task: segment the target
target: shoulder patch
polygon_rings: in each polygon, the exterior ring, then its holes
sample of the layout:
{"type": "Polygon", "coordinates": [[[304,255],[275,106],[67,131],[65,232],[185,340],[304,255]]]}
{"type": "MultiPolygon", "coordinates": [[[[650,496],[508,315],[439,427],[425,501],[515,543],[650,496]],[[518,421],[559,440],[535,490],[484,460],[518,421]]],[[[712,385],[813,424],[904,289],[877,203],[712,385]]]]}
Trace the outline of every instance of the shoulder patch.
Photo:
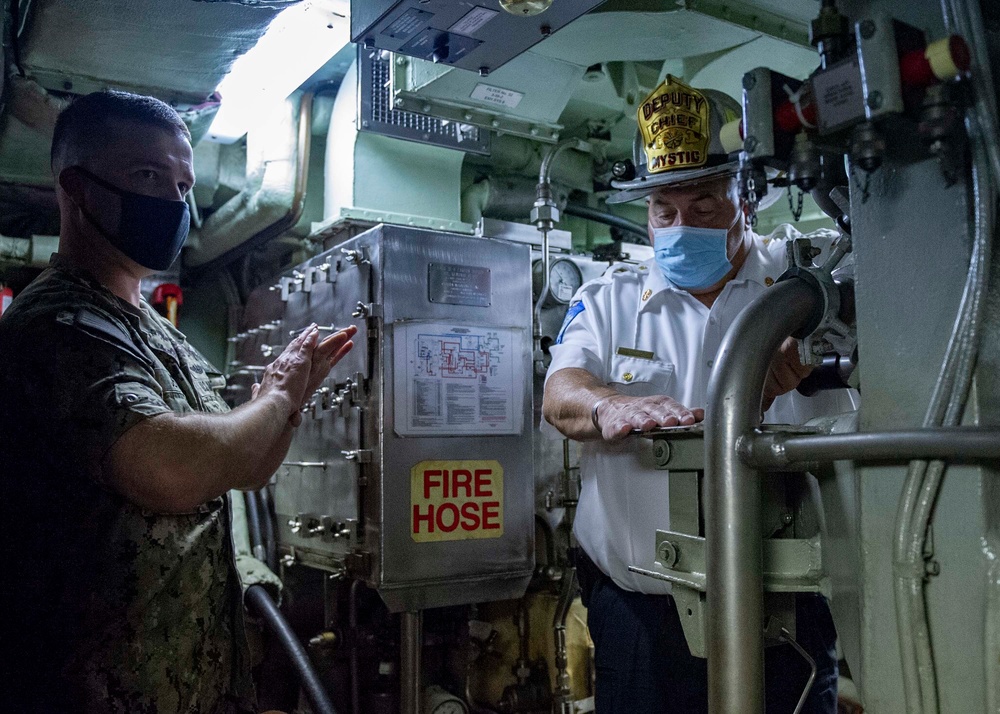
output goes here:
{"type": "Polygon", "coordinates": [[[574,319],[580,314],[585,311],[585,306],[582,300],[576,300],[569,307],[555,342],[555,344],[562,344],[564,335],[567,329],[574,319]]]}

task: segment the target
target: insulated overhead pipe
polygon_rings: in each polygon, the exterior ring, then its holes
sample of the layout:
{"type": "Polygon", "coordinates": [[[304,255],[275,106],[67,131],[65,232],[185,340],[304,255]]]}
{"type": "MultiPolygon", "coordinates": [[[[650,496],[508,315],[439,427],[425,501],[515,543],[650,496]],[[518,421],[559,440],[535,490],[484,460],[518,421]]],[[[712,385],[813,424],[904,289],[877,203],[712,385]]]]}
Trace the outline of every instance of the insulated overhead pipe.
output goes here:
{"type": "Polygon", "coordinates": [[[742,311],[724,338],[708,388],[705,435],[707,644],[709,707],[710,714],[758,714],[764,712],[763,555],[762,474],[743,462],[737,450],[738,441],[761,423],[763,386],[772,357],[785,338],[805,325],[814,311],[822,310],[823,296],[803,279],[794,278],[777,283],[742,311]]]}
{"type": "Polygon", "coordinates": [[[196,282],[206,275],[221,270],[234,261],[261,248],[269,241],[280,236],[297,225],[305,206],[305,199],[308,181],[309,160],[311,148],[313,103],[316,94],[326,88],[326,82],[323,86],[304,92],[300,99],[297,130],[296,167],[292,199],[287,212],[274,223],[261,230],[242,243],[203,264],[191,267],[187,271],[190,281],[196,282]]]}

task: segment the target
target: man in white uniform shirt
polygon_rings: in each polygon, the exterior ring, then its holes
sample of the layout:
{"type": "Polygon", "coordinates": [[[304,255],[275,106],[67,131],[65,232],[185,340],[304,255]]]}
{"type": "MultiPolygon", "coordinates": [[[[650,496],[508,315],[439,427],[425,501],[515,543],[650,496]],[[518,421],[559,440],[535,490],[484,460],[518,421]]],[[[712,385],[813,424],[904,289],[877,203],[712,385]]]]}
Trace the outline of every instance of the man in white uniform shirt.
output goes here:
{"type": "MultiPolygon", "coordinates": [[[[785,241],[799,234],[787,225],[765,239],[753,232],[735,182],[736,160],[721,149],[720,127],[740,114],[739,104],[720,92],[694,89],[669,76],[638,108],[639,130],[634,149],[635,174],[612,184],[622,190],[608,199],[609,204],[647,198],[648,228],[656,258],[640,265],[620,265],[578,290],[552,352],[543,401],[544,420],[567,437],[584,442],[582,462],[583,483],[574,531],[584,553],[578,570],[595,647],[597,713],[655,714],[707,712],[706,662],[689,654],[669,585],[628,571],[628,565],[650,566],[655,529],[669,529],[667,475],[641,456],[650,447],[648,440],[626,436],[635,429],[694,424],[704,418],[708,382],[723,337],[739,312],[777,280],[785,268],[785,241]]],[[[806,397],[793,391],[812,369],[800,364],[795,341],[789,338],[773,359],[764,394],[765,421],[799,424],[812,417],[849,411],[856,406],[847,389],[806,397]]],[[[797,595],[797,640],[816,661],[819,671],[804,712],[836,712],[836,636],[826,601],[819,595],[797,595]]],[[[767,712],[792,713],[809,675],[808,663],[787,644],[766,649],[767,712]]],[[[835,234],[827,230],[809,237],[826,250],[835,234]]]]}

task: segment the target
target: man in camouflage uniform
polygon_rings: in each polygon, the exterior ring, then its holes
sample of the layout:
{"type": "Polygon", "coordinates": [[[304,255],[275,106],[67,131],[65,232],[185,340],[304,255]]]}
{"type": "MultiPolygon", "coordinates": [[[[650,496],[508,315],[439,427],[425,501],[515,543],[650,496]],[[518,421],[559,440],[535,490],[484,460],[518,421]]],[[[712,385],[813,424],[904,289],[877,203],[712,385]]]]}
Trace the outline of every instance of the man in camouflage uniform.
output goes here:
{"type": "Polygon", "coordinates": [[[284,458],[302,405],[351,346],[349,330],[319,342],[316,329],[305,330],[267,369],[252,401],[230,412],[211,386],[216,372],[188,341],[140,297],[140,279],[173,263],[188,232],[187,194],[194,182],[189,132],[174,111],[157,99],[106,91],[81,98],[62,113],[54,133],[52,163],[61,215],[60,245],[50,267],[16,299],[0,321],[0,477],[7,542],[13,544],[3,588],[7,604],[0,666],[4,674],[0,710],[24,712],[240,712],[256,710],[244,626],[241,581],[235,565],[229,489],[260,489],[284,458]]]}

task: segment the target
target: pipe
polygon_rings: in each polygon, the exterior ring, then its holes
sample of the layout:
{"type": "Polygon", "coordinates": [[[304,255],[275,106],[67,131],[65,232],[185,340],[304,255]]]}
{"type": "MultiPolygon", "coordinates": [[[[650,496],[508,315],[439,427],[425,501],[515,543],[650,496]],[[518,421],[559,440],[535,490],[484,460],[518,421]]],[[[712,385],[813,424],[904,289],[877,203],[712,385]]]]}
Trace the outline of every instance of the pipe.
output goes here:
{"type": "Polygon", "coordinates": [[[838,461],[877,461],[904,462],[919,459],[939,459],[949,462],[960,462],[986,460],[1000,460],[1000,429],[969,427],[937,427],[930,428],[881,432],[799,436],[781,433],[761,432],[743,436],[737,444],[740,456],[747,465],[760,470],[797,470],[800,465],[838,461]]]}
{"type": "Polygon", "coordinates": [[[541,353],[541,316],[544,303],[550,293],[550,253],[549,230],[541,228],[542,240],[541,250],[543,283],[538,297],[533,308],[533,326],[534,358],[538,367],[538,361],[542,360],[541,353]]]}
{"type": "Polygon", "coordinates": [[[11,0],[10,5],[11,24],[10,33],[10,44],[12,52],[12,59],[14,67],[18,75],[22,78],[26,76],[24,71],[20,52],[19,29],[21,27],[20,12],[20,0],[11,0]]]}
{"type": "Polygon", "coordinates": [[[546,518],[536,512],[535,517],[535,523],[537,530],[544,534],[546,559],[546,566],[551,568],[556,561],[556,549],[553,530],[546,518]]]}
{"type": "Polygon", "coordinates": [[[563,152],[571,147],[583,150],[590,147],[578,139],[570,139],[555,145],[545,154],[540,165],[538,183],[536,190],[536,200],[532,212],[531,221],[542,234],[542,265],[543,283],[539,296],[535,302],[533,314],[533,335],[536,369],[543,364],[540,342],[541,338],[541,314],[544,303],[550,293],[550,252],[549,233],[558,221],[558,213],[552,196],[550,178],[551,168],[556,158],[563,152]],[[549,217],[538,213],[544,208],[550,209],[554,217],[549,217]]]}
{"type": "Polygon", "coordinates": [[[239,245],[203,264],[189,269],[190,279],[195,282],[205,275],[220,270],[236,260],[259,248],[269,241],[295,226],[299,220],[304,209],[307,184],[312,132],[311,133],[312,109],[315,91],[308,91],[302,95],[299,107],[297,149],[297,161],[292,200],[287,213],[277,221],[254,235],[239,245]]]}
{"type": "Polygon", "coordinates": [[[543,158],[539,170],[538,184],[550,184],[551,167],[557,157],[568,148],[575,148],[581,151],[587,151],[591,147],[585,142],[575,138],[561,142],[550,149],[543,158]]]}
{"type": "Polygon", "coordinates": [[[647,227],[609,212],[596,209],[578,203],[567,203],[564,209],[566,214],[575,216],[606,225],[618,228],[641,237],[644,241],[648,240],[647,227]]]}
{"type": "Polygon", "coordinates": [[[257,494],[259,506],[259,520],[261,524],[262,543],[264,547],[265,562],[273,572],[278,572],[277,545],[273,510],[271,504],[271,495],[266,484],[257,494]]]}
{"type": "Polygon", "coordinates": [[[52,254],[58,250],[59,236],[34,235],[29,238],[8,237],[0,235],[0,260],[7,260],[25,265],[29,267],[43,268],[48,266],[52,254]]]}
{"type": "Polygon", "coordinates": [[[257,499],[256,492],[247,490],[244,494],[249,535],[252,553],[255,558],[266,563],[266,553],[260,525],[260,518],[259,511],[257,507],[257,499]]]}
{"type": "Polygon", "coordinates": [[[30,239],[2,236],[0,236],[0,259],[10,260],[18,262],[28,262],[31,250],[30,239]]]}
{"type": "MultiPolygon", "coordinates": [[[[917,714],[938,712],[936,677],[924,592],[926,574],[925,551],[927,532],[936,498],[942,483],[945,465],[942,461],[913,461],[908,471],[896,517],[894,547],[895,581],[894,592],[900,653],[907,709],[917,714]]],[[[966,119],[968,132],[973,141],[972,183],[975,206],[974,242],[969,272],[946,352],[924,421],[924,426],[951,425],[959,423],[966,403],[976,358],[984,295],[988,282],[988,270],[996,195],[990,181],[990,171],[982,169],[983,164],[991,167],[999,179],[1000,171],[994,161],[996,154],[991,137],[995,137],[996,129],[991,117],[986,117],[985,137],[979,123],[983,118],[981,101],[966,119]]]]}
{"type": "Polygon", "coordinates": [[[566,623],[576,590],[576,568],[568,565],[564,570],[560,591],[559,598],[553,619],[553,629],[555,646],[556,688],[554,695],[554,705],[553,713],[558,714],[573,714],[574,710],[568,670],[568,653],[566,631],[566,623]]]}
{"type": "Polygon", "coordinates": [[[797,653],[805,659],[810,668],[810,674],[804,687],[801,695],[792,714],[801,714],[807,700],[816,678],[817,672],[816,662],[802,646],[793,638],[786,628],[781,629],[781,639],[793,647],[797,653]]]}
{"type": "Polygon", "coordinates": [[[359,656],[357,614],[357,591],[362,584],[361,580],[354,579],[351,584],[349,591],[348,608],[348,622],[351,640],[349,665],[351,696],[351,714],[361,714],[360,699],[359,656]]]}
{"type": "Polygon", "coordinates": [[[423,611],[408,611],[401,614],[401,714],[420,714],[422,707],[422,657],[423,635],[423,611]]]}
{"type": "Polygon", "coordinates": [[[948,0],[944,4],[947,11],[944,18],[946,29],[949,33],[957,33],[964,38],[974,57],[971,74],[975,97],[974,112],[985,134],[984,148],[993,176],[994,185],[1000,186],[1000,146],[996,143],[1000,134],[1000,126],[997,122],[996,115],[998,108],[991,72],[992,64],[988,49],[990,44],[983,30],[984,24],[978,0],[948,0]]]}
{"type": "MultiPolygon", "coordinates": [[[[939,707],[936,675],[924,589],[926,577],[926,540],[935,502],[942,486],[946,465],[943,460],[915,462],[910,469],[915,475],[913,484],[908,481],[908,513],[899,512],[897,521],[896,560],[896,600],[901,652],[911,677],[916,675],[921,707],[930,714],[935,714],[939,707]]],[[[951,369],[948,386],[950,393],[944,392],[928,412],[928,416],[947,426],[959,425],[966,406],[976,362],[988,276],[994,218],[993,209],[996,198],[988,170],[982,168],[987,162],[982,134],[976,131],[976,115],[969,115],[969,132],[974,138],[974,160],[972,166],[972,183],[975,213],[973,250],[967,280],[946,359],[951,369]],[[941,405],[946,395],[947,399],[942,415],[941,405]]]]}
{"type": "Polygon", "coordinates": [[[722,342],[708,389],[705,436],[707,636],[709,711],[713,714],[755,714],[764,711],[762,505],[761,474],[740,460],[736,447],[740,437],[751,432],[760,423],[763,389],[770,361],[784,339],[801,327],[823,303],[822,295],[803,280],[795,278],[778,283],[742,310],[722,342]]]}
{"type": "Polygon", "coordinates": [[[300,677],[300,683],[312,710],[317,714],[336,714],[336,710],[322,684],[306,651],[291,627],[263,585],[252,585],[247,589],[244,597],[249,610],[261,618],[280,642],[294,665],[300,677]]]}

